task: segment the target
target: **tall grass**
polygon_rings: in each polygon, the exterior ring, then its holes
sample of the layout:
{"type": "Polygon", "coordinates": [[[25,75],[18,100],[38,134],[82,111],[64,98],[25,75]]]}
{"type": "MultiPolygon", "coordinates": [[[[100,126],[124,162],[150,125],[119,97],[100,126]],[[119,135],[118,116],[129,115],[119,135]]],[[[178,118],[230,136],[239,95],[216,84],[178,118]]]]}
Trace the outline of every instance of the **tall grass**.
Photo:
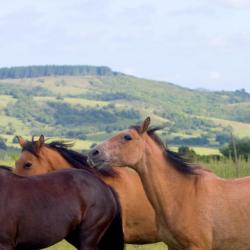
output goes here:
{"type": "MultiPolygon", "coordinates": [[[[205,163],[203,162],[199,162],[200,165],[211,170],[217,175],[224,178],[236,178],[236,167],[235,162],[231,159],[223,158],[220,160],[209,160],[209,161],[205,163]]],[[[242,158],[240,158],[239,161],[239,177],[248,176],[250,176],[250,161],[246,161],[242,158]]]]}

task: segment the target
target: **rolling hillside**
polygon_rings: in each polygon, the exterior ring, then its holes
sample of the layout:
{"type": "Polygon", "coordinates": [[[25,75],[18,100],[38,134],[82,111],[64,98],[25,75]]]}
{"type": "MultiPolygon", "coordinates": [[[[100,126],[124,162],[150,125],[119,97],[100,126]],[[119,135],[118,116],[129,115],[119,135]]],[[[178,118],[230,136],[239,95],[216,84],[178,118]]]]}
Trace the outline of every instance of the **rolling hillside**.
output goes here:
{"type": "Polygon", "coordinates": [[[222,137],[226,140],[229,133],[229,126],[233,127],[235,135],[242,136],[250,136],[250,94],[242,90],[231,92],[217,92],[187,89],[170,83],[142,79],[115,72],[107,67],[77,66],[41,66],[37,67],[4,68],[0,69],[0,134],[10,141],[14,134],[29,135],[37,135],[42,133],[47,136],[59,137],[78,138],[86,142],[88,148],[92,142],[103,140],[113,132],[125,128],[150,114],[155,124],[168,124],[162,134],[171,144],[185,144],[216,147],[223,143],[222,137]]]}

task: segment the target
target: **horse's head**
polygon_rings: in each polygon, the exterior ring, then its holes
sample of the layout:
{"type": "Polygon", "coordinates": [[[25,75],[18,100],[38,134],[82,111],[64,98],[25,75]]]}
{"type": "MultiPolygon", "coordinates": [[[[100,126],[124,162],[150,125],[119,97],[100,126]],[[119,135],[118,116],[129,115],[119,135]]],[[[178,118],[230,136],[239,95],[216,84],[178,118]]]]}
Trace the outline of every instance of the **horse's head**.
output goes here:
{"type": "Polygon", "coordinates": [[[42,134],[37,141],[36,141],[32,139],[32,141],[27,141],[23,138],[21,136],[17,136],[17,138],[22,150],[21,154],[18,160],[16,160],[14,173],[21,175],[28,176],[48,173],[48,172],[52,171],[51,166],[51,164],[49,160],[49,155],[48,157],[49,152],[50,151],[46,150],[44,137],[42,134]]]}
{"type": "Polygon", "coordinates": [[[142,158],[145,151],[145,142],[147,135],[147,131],[150,123],[150,119],[148,116],[140,126],[131,127],[131,128],[123,131],[114,136],[110,139],[105,141],[94,148],[88,153],[88,160],[90,164],[94,167],[100,168],[108,166],[120,166],[118,167],[127,166],[134,167],[142,158]]]}

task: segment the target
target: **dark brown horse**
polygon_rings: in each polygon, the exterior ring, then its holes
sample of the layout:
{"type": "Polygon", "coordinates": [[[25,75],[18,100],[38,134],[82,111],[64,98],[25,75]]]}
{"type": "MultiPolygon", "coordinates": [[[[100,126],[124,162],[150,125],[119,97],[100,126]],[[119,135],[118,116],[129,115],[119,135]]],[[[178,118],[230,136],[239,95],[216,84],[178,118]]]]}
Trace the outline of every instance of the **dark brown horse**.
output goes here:
{"type": "Polygon", "coordinates": [[[70,243],[80,250],[116,250],[124,248],[122,225],[119,203],[116,195],[113,190],[95,175],[95,173],[88,169],[84,170],[69,169],[59,171],[45,175],[29,177],[24,177],[18,176],[11,172],[11,168],[0,166],[0,250],[32,250],[44,248],[54,244],[65,238],[70,243]]]}
{"type": "MultiPolygon", "coordinates": [[[[98,170],[98,172],[103,181],[111,186],[118,193],[122,210],[124,236],[126,243],[137,244],[145,244],[160,241],[157,232],[155,221],[155,214],[144,192],[140,179],[137,173],[127,168],[118,168],[114,167],[108,170],[98,170]],[[113,174],[115,170],[116,175],[113,174]]],[[[59,170],[65,168],[88,168],[87,157],[71,149],[71,144],[60,142],[55,142],[45,143],[43,135],[37,140],[27,141],[20,137],[17,138],[22,149],[22,153],[16,163],[15,173],[19,175],[28,176],[41,174],[45,174],[49,172],[59,170]]]]}

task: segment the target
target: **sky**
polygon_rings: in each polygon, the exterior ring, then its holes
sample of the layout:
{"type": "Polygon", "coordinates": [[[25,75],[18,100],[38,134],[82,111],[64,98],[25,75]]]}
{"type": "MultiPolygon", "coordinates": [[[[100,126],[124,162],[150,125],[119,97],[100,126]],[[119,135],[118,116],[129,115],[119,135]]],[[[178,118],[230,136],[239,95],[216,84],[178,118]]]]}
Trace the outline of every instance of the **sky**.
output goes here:
{"type": "Polygon", "coordinates": [[[201,88],[219,90],[232,90],[245,88],[250,93],[250,0],[109,0],[45,0],[41,1],[27,0],[0,0],[0,67],[53,64],[64,64],[103,65],[108,66],[117,71],[149,79],[166,81],[190,88],[201,88]]]}

